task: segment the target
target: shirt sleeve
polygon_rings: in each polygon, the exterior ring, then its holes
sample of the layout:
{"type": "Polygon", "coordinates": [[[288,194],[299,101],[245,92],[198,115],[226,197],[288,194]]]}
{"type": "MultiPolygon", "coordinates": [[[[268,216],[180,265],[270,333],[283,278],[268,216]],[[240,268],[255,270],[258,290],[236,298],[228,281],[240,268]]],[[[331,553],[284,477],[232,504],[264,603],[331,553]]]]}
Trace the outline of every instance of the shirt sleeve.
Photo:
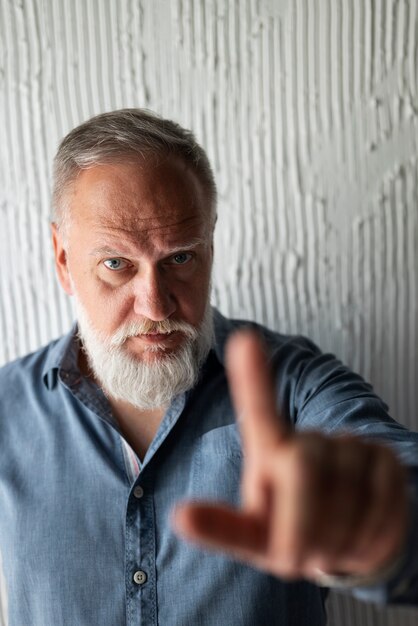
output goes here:
{"type": "Polygon", "coordinates": [[[407,537],[399,561],[399,565],[391,577],[373,585],[354,588],[351,593],[360,600],[371,601],[384,604],[413,605],[418,606],[418,485],[418,473],[410,470],[408,491],[409,501],[409,520],[407,537]]]}

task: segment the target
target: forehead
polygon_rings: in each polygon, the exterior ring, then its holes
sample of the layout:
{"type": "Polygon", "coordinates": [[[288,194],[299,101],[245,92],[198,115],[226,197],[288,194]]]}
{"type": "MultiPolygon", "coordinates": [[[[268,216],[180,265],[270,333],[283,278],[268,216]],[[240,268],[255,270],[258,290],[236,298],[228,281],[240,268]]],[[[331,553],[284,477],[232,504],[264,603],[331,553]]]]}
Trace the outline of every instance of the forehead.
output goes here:
{"type": "Polygon", "coordinates": [[[125,233],[127,237],[138,237],[151,234],[169,235],[178,232],[191,235],[202,226],[208,229],[211,209],[209,197],[196,174],[182,160],[170,158],[160,163],[148,163],[140,161],[116,163],[100,165],[81,171],[73,185],[69,197],[69,203],[71,222],[75,226],[91,233],[125,233]]]}

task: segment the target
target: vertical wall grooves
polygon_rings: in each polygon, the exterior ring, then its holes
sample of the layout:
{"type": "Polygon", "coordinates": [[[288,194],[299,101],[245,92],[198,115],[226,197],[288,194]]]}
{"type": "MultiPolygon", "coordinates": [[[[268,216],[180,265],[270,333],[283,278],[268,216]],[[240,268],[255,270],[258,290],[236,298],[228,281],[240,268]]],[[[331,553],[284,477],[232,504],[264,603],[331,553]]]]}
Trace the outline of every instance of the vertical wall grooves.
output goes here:
{"type": "MultiPolygon", "coordinates": [[[[284,332],[304,332],[369,378],[400,421],[417,429],[418,225],[418,3],[410,0],[280,0],[215,0],[154,0],[73,0],[69,2],[34,0],[30,2],[0,2],[0,41],[7,54],[0,56],[0,111],[3,133],[0,145],[0,246],[6,270],[0,273],[0,363],[35,349],[70,326],[73,310],[56,282],[49,241],[50,190],[52,158],[60,139],[69,129],[91,115],[114,108],[144,105],[193,129],[210,154],[220,191],[213,301],[228,315],[254,318],[284,332]]],[[[329,605],[330,625],[409,626],[415,617],[405,609],[380,612],[334,595],[329,605]]]]}

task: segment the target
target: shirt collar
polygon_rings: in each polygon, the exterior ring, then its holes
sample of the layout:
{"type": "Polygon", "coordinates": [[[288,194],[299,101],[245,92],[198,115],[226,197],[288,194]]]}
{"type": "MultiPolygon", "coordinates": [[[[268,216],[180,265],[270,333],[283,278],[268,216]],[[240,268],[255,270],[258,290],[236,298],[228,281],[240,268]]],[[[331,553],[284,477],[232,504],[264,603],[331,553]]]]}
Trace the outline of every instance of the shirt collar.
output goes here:
{"type": "Polygon", "coordinates": [[[234,332],[240,328],[251,328],[255,329],[259,328],[257,324],[246,320],[230,319],[224,317],[217,309],[213,308],[214,332],[215,337],[214,344],[214,350],[218,360],[224,367],[225,361],[225,350],[228,339],[234,332]]]}
{"type": "Polygon", "coordinates": [[[213,308],[214,337],[214,343],[213,348],[219,362],[224,366],[225,354],[225,348],[227,340],[229,335],[233,330],[232,324],[230,320],[224,317],[217,309],[213,308]]]}
{"type": "Polygon", "coordinates": [[[74,323],[69,333],[63,336],[53,343],[50,348],[47,355],[42,373],[42,378],[44,383],[49,390],[53,389],[57,381],[58,373],[61,372],[74,373],[78,372],[78,364],[77,364],[79,348],[79,341],[77,335],[77,323],[74,323]]]}

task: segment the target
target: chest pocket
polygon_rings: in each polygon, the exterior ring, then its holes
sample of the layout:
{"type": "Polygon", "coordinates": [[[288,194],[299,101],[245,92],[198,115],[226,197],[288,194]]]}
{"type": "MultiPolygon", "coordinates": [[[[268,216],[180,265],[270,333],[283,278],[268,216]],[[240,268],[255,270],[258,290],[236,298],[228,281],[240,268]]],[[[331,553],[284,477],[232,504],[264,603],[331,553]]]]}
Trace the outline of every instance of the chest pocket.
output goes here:
{"type": "Polygon", "coordinates": [[[242,465],[242,453],[239,434],[236,424],[225,425],[207,432],[200,437],[198,447],[194,456],[192,467],[190,488],[192,497],[198,499],[221,501],[235,506],[239,505],[241,471],[242,465]]]}

